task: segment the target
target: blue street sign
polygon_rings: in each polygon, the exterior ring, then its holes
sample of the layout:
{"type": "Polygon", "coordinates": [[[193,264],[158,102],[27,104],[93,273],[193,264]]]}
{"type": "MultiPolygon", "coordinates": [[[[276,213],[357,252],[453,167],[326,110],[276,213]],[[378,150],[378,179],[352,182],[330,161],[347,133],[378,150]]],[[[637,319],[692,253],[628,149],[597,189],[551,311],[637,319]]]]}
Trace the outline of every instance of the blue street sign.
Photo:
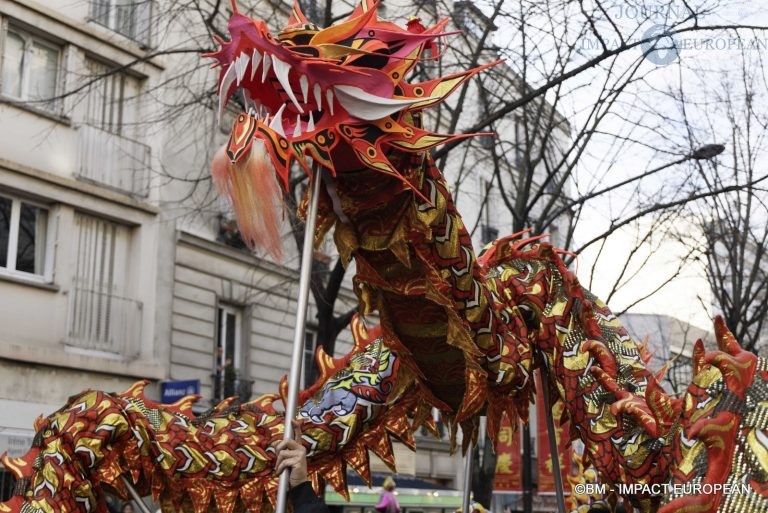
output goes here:
{"type": "Polygon", "coordinates": [[[165,381],[161,383],[161,401],[164,403],[173,403],[185,396],[200,393],[200,379],[195,379],[192,380],[165,381]]]}

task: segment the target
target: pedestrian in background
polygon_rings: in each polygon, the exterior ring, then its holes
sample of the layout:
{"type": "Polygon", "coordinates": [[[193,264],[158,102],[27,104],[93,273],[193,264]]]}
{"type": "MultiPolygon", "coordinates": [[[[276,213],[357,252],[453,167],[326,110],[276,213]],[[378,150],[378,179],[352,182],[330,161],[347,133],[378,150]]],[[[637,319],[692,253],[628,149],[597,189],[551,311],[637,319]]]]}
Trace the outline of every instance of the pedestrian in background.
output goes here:
{"type": "Polygon", "coordinates": [[[394,491],[396,486],[394,479],[389,476],[383,481],[383,491],[378,504],[376,504],[375,509],[380,513],[400,513],[400,507],[394,491]]]}

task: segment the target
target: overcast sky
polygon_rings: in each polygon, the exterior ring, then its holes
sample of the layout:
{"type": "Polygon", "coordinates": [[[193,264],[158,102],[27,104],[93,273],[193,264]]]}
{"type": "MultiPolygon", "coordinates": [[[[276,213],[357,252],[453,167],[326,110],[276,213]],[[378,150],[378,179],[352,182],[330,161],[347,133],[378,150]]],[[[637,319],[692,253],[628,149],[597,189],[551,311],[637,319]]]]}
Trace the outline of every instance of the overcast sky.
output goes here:
{"type": "MultiPolygon", "coordinates": [[[[641,140],[646,146],[636,145],[624,150],[608,165],[605,157],[613,151],[610,146],[616,138],[607,138],[603,149],[599,136],[580,161],[577,181],[582,191],[593,190],[597,182],[601,187],[675,160],[688,151],[681,145],[674,154],[674,143],[687,143],[684,128],[671,122],[666,126],[654,126],[653,109],[674,120],[679,117],[676,102],[664,95],[682,84],[693,106],[689,114],[693,120],[704,115],[704,101],[711,93],[709,81],[721,70],[737,70],[742,52],[760,51],[768,56],[768,34],[742,33],[741,42],[729,31],[711,31],[706,33],[696,32],[674,37],[680,54],[661,51],[645,61],[639,70],[645,79],[634,89],[629,88],[625,102],[615,107],[613,116],[601,127],[611,134],[628,133],[627,123],[646,125],[645,132],[635,126],[631,128],[632,138],[641,140]]],[[[682,269],[681,275],[653,297],[632,308],[635,312],[668,314],[711,330],[712,299],[701,268],[692,264],[682,269]]],[[[664,278],[674,273],[685,250],[679,245],[656,237],[652,244],[639,251],[635,261],[649,259],[642,271],[636,273],[619,294],[611,298],[609,304],[618,311],[655,289],[664,278]]],[[[597,259],[597,246],[585,251],[578,260],[578,275],[584,284],[590,284],[594,292],[604,298],[626,260],[626,250],[635,246],[638,226],[630,226],[612,235],[597,259]]],[[[644,2],[645,12],[631,2],[619,2],[607,13],[627,38],[642,39],[644,35],[664,25],[665,20],[688,15],[684,2],[644,2]]],[[[704,1],[690,4],[705,14],[699,19],[699,25],[744,24],[768,26],[768,9],[764,2],[730,1],[704,1]]],[[[578,226],[575,248],[607,228],[611,217],[635,204],[637,191],[626,188],[587,208],[578,226]]],[[[568,82],[566,100],[558,108],[567,118],[577,120],[587,111],[599,93],[599,73],[587,73],[568,82]]],[[[586,60],[599,54],[598,42],[585,37],[580,43],[580,57],[586,60]]],[[[661,176],[644,180],[641,193],[650,199],[664,185],[661,176]]],[[[503,47],[514,44],[515,30],[498,30],[496,43],[503,47]]],[[[626,53],[626,63],[636,60],[643,52],[639,48],[626,53]]],[[[710,136],[702,134],[702,144],[728,141],[708,140],[710,136]]],[[[687,220],[677,220],[678,227],[686,230],[687,220]]],[[[529,83],[536,87],[535,75],[529,75],[529,83]]],[[[641,230],[649,226],[644,220],[639,226],[641,230]]],[[[608,47],[619,42],[607,40],[608,47]]]]}

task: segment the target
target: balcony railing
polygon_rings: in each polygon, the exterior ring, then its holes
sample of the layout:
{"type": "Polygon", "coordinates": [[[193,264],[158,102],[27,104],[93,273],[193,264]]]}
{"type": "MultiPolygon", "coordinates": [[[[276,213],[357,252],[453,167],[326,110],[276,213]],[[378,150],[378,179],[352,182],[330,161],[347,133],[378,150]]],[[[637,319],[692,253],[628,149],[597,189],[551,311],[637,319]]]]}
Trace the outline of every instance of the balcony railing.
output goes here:
{"type": "Polygon", "coordinates": [[[149,183],[150,147],[146,145],[90,125],[82,125],[78,127],[79,143],[79,152],[78,177],[128,193],[144,197],[148,195],[149,183]]]}
{"type": "Polygon", "coordinates": [[[218,372],[214,374],[214,404],[225,398],[237,396],[236,404],[243,403],[250,400],[252,393],[253,380],[239,378],[233,377],[229,370],[225,370],[224,373],[218,372]]]}
{"type": "Polygon", "coordinates": [[[81,349],[114,353],[124,358],[132,358],[138,355],[141,336],[142,302],[101,292],[76,287],[70,293],[67,343],[73,347],[81,349]]]}
{"type": "Polygon", "coordinates": [[[217,237],[217,241],[236,249],[248,251],[248,248],[240,233],[235,219],[229,219],[222,214],[219,218],[219,232],[217,237]]]}
{"type": "Polygon", "coordinates": [[[150,47],[152,30],[153,0],[91,0],[91,19],[96,22],[138,43],[143,47],[150,47]]]}

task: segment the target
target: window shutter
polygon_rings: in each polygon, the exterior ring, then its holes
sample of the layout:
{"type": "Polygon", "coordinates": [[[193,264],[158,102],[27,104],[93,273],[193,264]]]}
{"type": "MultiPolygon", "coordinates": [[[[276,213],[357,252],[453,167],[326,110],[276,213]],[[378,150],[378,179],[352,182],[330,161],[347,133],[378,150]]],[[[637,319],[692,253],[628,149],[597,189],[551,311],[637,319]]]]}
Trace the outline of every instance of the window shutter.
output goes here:
{"type": "Polygon", "coordinates": [[[69,343],[77,347],[132,356],[138,347],[141,322],[141,303],[126,297],[127,271],[127,260],[130,242],[130,228],[116,223],[84,214],[76,213],[76,266],[70,300],[69,343]]]}

